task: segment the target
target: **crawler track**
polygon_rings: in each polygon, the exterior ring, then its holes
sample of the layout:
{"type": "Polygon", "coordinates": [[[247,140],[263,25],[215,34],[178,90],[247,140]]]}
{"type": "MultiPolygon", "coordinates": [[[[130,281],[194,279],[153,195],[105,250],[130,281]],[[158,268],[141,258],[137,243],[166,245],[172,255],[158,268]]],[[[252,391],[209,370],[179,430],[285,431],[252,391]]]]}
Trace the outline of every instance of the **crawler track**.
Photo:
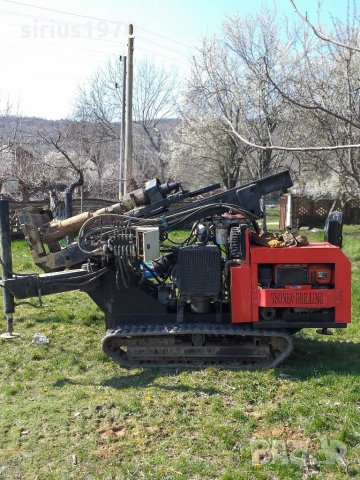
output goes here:
{"type": "Polygon", "coordinates": [[[125,325],[112,330],[108,330],[102,342],[103,351],[121,365],[128,368],[139,367],[179,367],[198,368],[205,367],[210,365],[245,370],[266,369],[275,367],[289,356],[293,348],[291,336],[284,331],[267,331],[245,328],[235,325],[194,323],[193,324],[155,325],[125,325]]]}

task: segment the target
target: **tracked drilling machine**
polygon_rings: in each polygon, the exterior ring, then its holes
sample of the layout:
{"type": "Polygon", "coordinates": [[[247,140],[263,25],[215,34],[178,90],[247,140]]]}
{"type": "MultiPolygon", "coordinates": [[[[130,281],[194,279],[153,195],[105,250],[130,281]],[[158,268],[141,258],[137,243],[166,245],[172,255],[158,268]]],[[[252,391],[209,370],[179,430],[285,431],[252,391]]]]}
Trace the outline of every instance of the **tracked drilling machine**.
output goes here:
{"type": "Polygon", "coordinates": [[[198,367],[212,365],[243,369],[271,368],[282,362],[293,351],[291,334],[303,328],[317,328],[324,332],[329,328],[345,328],[351,320],[350,263],[341,250],[341,215],[333,215],[327,223],[326,234],[329,241],[281,248],[271,248],[271,242],[263,245],[257,222],[262,216],[260,202],[261,196],[293,186],[289,171],[279,173],[224,192],[213,193],[220,185],[213,185],[194,192],[184,191],[179,183],[162,184],[156,179],[146,182],[143,187],[124,196],[118,203],[94,212],[86,212],[62,221],[53,220],[49,211],[24,209],[17,213],[35,263],[46,273],[21,275],[13,274],[7,201],[0,201],[1,241],[5,314],[8,322],[8,338],[13,335],[14,298],[21,299],[74,290],[84,291],[92,298],[104,313],[106,329],[102,342],[103,351],[123,366],[198,367]],[[63,249],[59,241],[69,234],[77,235],[77,242],[63,249]],[[188,229],[187,239],[175,244],[173,230],[188,229]]]}

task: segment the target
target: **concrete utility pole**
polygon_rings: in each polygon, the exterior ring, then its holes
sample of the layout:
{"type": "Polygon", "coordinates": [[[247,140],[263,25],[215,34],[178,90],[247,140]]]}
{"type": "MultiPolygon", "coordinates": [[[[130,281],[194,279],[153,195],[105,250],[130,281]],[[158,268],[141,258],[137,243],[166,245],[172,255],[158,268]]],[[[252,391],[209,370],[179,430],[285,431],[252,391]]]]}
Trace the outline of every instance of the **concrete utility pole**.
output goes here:
{"type": "Polygon", "coordinates": [[[126,100],[126,112],[125,135],[125,187],[124,191],[126,194],[130,186],[130,191],[133,177],[133,146],[132,123],[132,108],[133,86],[133,57],[134,43],[133,26],[131,23],[129,26],[128,42],[127,69],[126,100]]]}
{"type": "Polygon", "coordinates": [[[125,56],[120,56],[120,60],[123,64],[122,83],[122,102],[121,121],[120,144],[119,169],[119,199],[123,196],[125,192],[125,170],[124,166],[125,148],[125,129],[126,121],[125,117],[126,113],[126,79],[127,71],[126,73],[127,57],[125,56]]]}

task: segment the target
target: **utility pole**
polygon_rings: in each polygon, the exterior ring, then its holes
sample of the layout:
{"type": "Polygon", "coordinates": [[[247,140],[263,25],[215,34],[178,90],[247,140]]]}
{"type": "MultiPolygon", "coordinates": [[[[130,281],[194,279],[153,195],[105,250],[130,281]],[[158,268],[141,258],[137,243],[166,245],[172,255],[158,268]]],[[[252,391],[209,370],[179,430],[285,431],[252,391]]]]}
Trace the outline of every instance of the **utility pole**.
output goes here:
{"type": "Polygon", "coordinates": [[[133,81],[133,56],[134,44],[133,25],[129,23],[128,44],[127,67],[126,99],[126,111],[125,134],[125,186],[124,191],[126,194],[129,189],[131,190],[131,185],[133,177],[133,149],[132,114],[133,81]]]}
{"type": "Polygon", "coordinates": [[[125,148],[125,129],[126,121],[125,117],[126,113],[126,79],[127,71],[126,73],[127,56],[120,56],[120,60],[123,64],[122,83],[122,103],[121,120],[120,143],[119,169],[119,199],[123,196],[125,192],[125,170],[124,166],[125,148]]]}

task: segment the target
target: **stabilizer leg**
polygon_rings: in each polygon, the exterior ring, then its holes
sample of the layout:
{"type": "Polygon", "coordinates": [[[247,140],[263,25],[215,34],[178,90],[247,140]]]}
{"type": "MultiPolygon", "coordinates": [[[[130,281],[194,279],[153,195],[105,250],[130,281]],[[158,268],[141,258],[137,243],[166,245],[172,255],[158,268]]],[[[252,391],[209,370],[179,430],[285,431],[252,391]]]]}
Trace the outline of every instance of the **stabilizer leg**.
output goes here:
{"type": "Polygon", "coordinates": [[[10,222],[9,217],[9,202],[6,200],[0,200],[0,254],[2,270],[3,274],[2,278],[3,294],[3,306],[7,321],[7,328],[6,332],[0,335],[0,338],[8,340],[20,337],[20,334],[14,332],[13,316],[15,309],[14,297],[7,287],[6,284],[6,280],[11,279],[13,275],[12,270],[11,238],[10,222]]]}

